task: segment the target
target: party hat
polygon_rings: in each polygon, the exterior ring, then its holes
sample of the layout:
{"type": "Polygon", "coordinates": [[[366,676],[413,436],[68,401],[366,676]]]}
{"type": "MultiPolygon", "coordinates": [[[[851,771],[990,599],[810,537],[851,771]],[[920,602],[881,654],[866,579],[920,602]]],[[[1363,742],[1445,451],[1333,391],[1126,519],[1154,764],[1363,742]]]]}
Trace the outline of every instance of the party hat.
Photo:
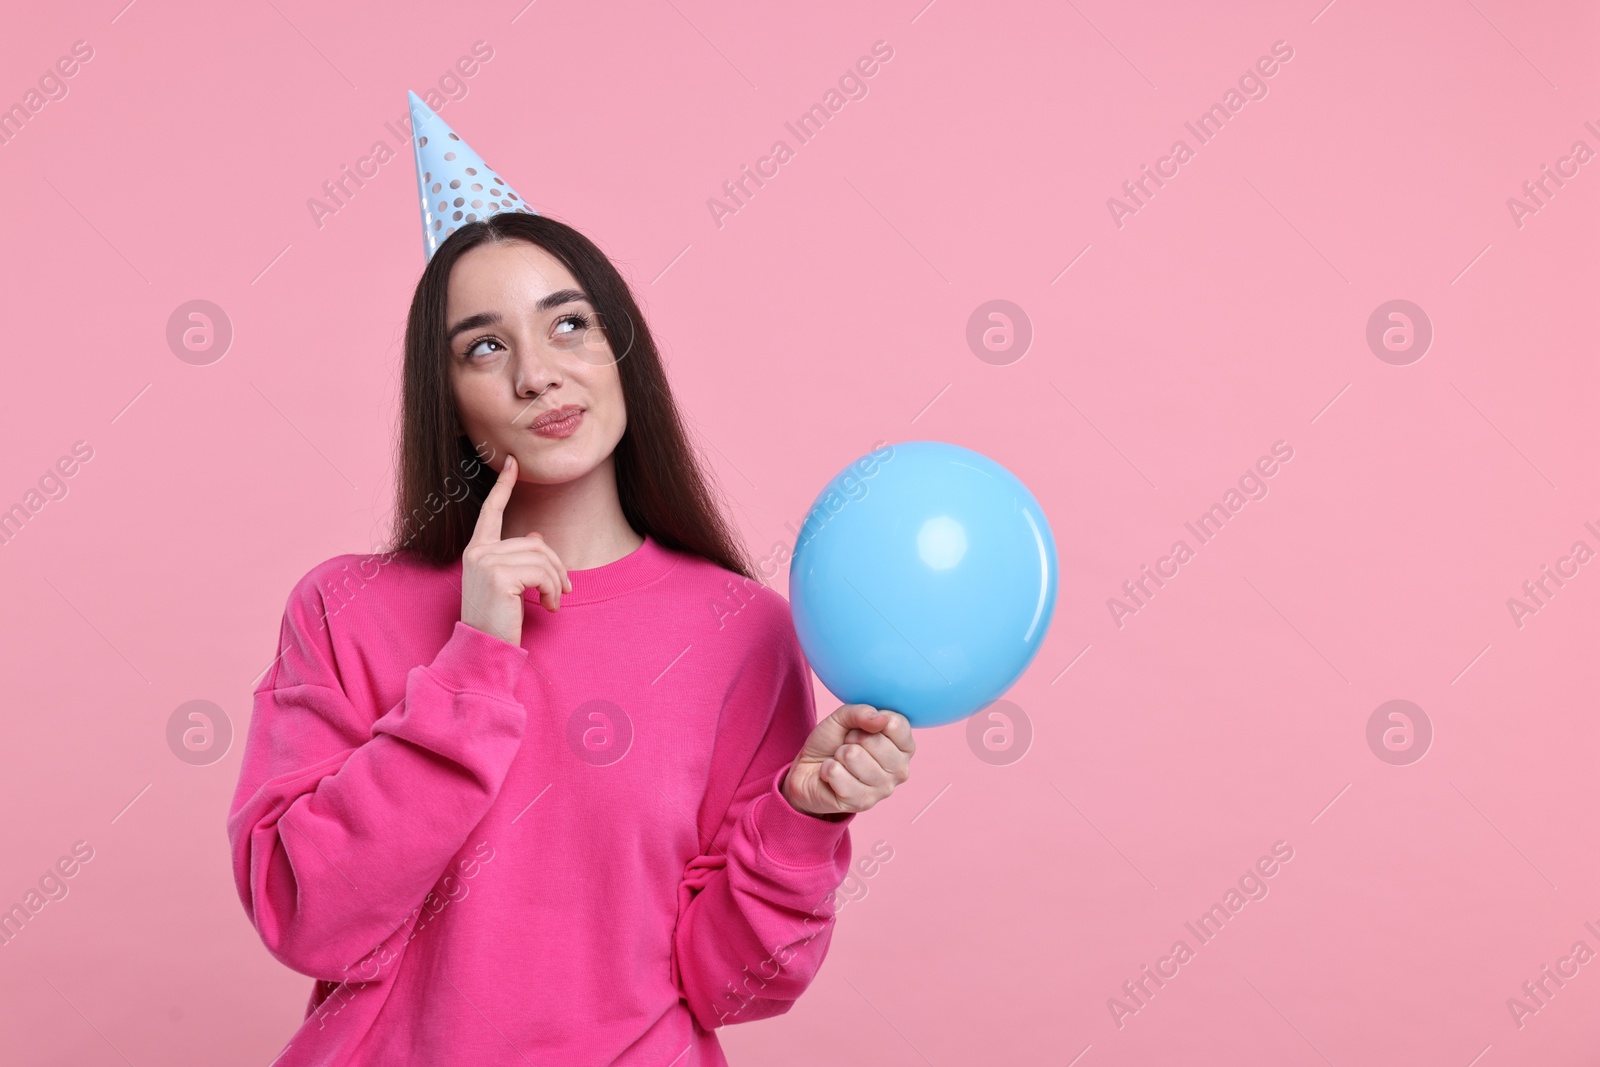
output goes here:
{"type": "Polygon", "coordinates": [[[441,243],[460,226],[507,210],[537,214],[509,185],[501,179],[465,141],[413,92],[408,92],[426,260],[430,260],[441,243]]]}

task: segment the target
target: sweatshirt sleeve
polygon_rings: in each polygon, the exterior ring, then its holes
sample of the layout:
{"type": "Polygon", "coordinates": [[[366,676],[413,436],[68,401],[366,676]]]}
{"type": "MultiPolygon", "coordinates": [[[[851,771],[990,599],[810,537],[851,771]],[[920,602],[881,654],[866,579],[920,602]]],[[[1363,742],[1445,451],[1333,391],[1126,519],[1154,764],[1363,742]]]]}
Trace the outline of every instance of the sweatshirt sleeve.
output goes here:
{"type": "Polygon", "coordinates": [[[301,582],[284,615],[278,659],[256,690],[241,771],[227,820],[236,887],[249,918],[272,955],[297,972],[329,981],[345,980],[349,968],[406,922],[495,800],[525,730],[525,711],[513,692],[527,652],[459,621],[433,661],[408,670],[403,699],[374,721],[373,710],[355,706],[345,692],[314,582],[301,582]]]}
{"type": "Polygon", "coordinates": [[[816,722],[810,675],[785,605],[772,642],[751,652],[727,693],[704,814],[732,795],[709,846],[689,864],[679,891],[679,916],[672,951],[672,977],[696,1020],[705,1029],[784,1014],[807,988],[822,964],[833,931],[836,892],[847,874],[850,858],[848,826],[855,814],[821,817],[798,811],[780,793],[783,780],[816,722]]]}

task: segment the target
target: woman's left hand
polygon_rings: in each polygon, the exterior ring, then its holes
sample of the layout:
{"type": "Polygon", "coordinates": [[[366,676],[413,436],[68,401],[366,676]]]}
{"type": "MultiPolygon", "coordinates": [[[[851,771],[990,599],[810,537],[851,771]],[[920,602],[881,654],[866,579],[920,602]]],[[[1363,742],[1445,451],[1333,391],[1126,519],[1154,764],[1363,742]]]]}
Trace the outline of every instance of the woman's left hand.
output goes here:
{"type": "Polygon", "coordinates": [[[905,715],[860,704],[846,704],[815,726],[784,780],[782,792],[793,808],[811,815],[826,816],[865,811],[892,793],[895,787],[909,779],[909,760],[916,748],[911,725],[905,715]]]}

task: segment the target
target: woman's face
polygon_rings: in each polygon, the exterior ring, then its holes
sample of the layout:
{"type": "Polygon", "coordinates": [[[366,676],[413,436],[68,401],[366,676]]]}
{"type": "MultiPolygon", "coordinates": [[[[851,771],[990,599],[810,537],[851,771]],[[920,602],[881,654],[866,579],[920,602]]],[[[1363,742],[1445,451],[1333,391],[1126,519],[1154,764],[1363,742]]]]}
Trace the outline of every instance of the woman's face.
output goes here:
{"type": "Polygon", "coordinates": [[[451,378],[458,414],[476,453],[498,471],[508,452],[518,458],[519,480],[552,485],[581,478],[608,461],[626,426],[625,406],[616,360],[593,305],[566,267],[543,248],[521,239],[479,244],[454,263],[446,296],[451,378]],[[538,426],[556,412],[576,408],[576,421],[564,421],[541,434],[538,426]]]}

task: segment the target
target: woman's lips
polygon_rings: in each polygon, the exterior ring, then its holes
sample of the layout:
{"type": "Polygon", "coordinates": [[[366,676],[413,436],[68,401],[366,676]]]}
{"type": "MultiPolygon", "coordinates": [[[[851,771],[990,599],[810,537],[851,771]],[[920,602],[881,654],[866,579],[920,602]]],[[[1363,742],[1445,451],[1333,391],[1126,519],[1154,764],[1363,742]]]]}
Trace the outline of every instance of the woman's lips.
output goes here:
{"type": "Polygon", "coordinates": [[[530,427],[534,433],[547,438],[563,438],[568,437],[575,433],[580,426],[584,413],[581,408],[574,408],[563,417],[556,421],[547,421],[541,424],[536,423],[530,427]]]}

